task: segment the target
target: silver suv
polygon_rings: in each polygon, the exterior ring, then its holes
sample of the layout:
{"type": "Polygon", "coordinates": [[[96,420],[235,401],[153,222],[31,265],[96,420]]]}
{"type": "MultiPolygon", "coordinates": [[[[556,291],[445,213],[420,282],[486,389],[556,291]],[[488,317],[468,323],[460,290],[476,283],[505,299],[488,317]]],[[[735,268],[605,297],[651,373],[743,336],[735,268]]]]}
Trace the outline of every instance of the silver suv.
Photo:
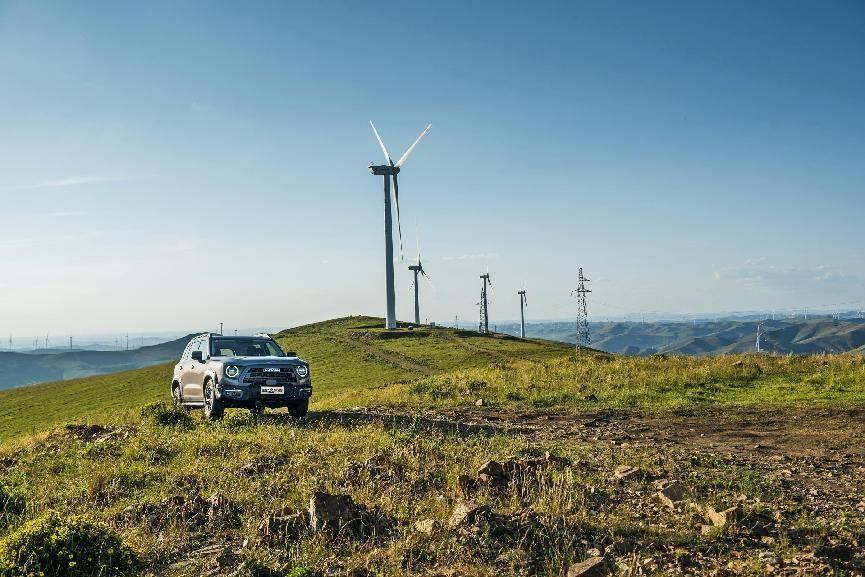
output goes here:
{"type": "Polygon", "coordinates": [[[187,408],[203,408],[206,419],[215,420],[221,418],[226,408],[246,408],[256,413],[262,413],[265,407],[287,407],[290,415],[299,418],[306,415],[312,390],[309,365],[291,352],[284,352],[268,334],[259,334],[252,336],[228,336],[206,333],[192,338],[174,369],[171,390],[174,404],[187,408]]]}

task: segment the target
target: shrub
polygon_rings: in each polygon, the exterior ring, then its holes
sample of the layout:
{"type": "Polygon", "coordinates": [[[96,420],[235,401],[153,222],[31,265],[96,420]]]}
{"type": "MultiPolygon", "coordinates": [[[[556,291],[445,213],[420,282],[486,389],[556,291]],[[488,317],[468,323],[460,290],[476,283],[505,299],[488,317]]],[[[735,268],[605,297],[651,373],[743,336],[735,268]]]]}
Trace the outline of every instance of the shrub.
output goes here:
{"type": "Polygon", "coordinates": [[[122,543],[119,538],[106,529],[75,516],[64,516],[51,512],[39,518],[29,521],[17,530],[0,540],[0,577],[22,577],[32,575],[43,575],[47,577],[92,577],[110,575],[122,576],[134,573],[140,568],[140,561],[133,551],[122,543]]]}
{"type": "Polygon", "coordinates": [[[20,493],[10,486],[0,482],[0,526],[7,524],[10,517],[21,515],[24,511],[25,507],[25,499],[20,493]]]}
{"type": "Polygon", "coordinates": [[[193,418],[184,410],[162,401],[148,404],[142,407],[140,415],[147,421],[158,426],[172,426],[186,428],[190,428],[194,426],[193,418]]]}

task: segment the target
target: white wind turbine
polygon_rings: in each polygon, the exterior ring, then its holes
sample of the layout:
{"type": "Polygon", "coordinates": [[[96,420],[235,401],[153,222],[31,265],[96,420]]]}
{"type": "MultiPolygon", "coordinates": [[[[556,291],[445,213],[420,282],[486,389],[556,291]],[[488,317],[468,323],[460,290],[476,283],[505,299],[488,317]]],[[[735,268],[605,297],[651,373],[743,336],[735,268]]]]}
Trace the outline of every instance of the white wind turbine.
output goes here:
{"type": "Polygon", "coordinates": [[[391,158],[372,121],[369,122],[388,164],[380,165],[369,164],[369,169],[372,174],[384,177],[384,218],[385,240],[386,288],[386,328],[393,329],[397,326],[395,303],[394,269],[392,227],[391,190],[390,182],[393,178],[393,200],[396,207],[400,244],[401,260],[402,258],[402,242],[399,203],[399,193],[397,176],[409,156],[420,141],[431,128],[431,124],[427,126],[416,140],[405,152],[395,164],[391,158]]]}

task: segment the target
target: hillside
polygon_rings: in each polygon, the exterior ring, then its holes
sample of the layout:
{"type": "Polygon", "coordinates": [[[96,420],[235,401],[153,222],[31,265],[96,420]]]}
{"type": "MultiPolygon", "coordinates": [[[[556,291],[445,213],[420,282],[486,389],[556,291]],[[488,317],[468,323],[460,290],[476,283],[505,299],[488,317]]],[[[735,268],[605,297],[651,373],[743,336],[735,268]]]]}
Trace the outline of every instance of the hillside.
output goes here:
{"type": "Polygon", "coordinates": [[[65,380],[95,375],[112,373],[156,365],[178,358],[189,340],[189,336],[176,340],[127,351],[81,351],[38,353],[34,352],[21,353],[13,352],[0,352],[0,390],[30,384],[65,380]]]}
{"type": "Polygon", "coordinates": [[[203,575],[321,577],[328,575],[537,575],[561,577],[571,564],[586,563],[619,574],[722,574],[763,574],[768,563],[810,574],[854,575],[864,569],[865,504],[856,497],[865,463],[865,359],[855,354],[818,356],[620,357],[556,343],[442,329],[382,330],[380,319],[363,317],[334,320],[280,332],[279,341],[311,362],[315,386],[311,415],[301,422],[275,411],[256,419],[246,411],[229,411],[222,422],[212,423],[169,406],[167,386],[172,365],[0,391],[0,575],[30,574],[48,567],[47,575],[113,575],[182,577],[203,575]]]}
{"type": "MultiPolygon", "coordinates": [[[[385,331],[380,328],[382,320],[368,317],[353,317],[314,324],[284,331],[275,336],[284,349],[294,351],[311,363],[315,389],[313,408],[351,402],[353,396],[362,391],[458,368],[479,367],[508,360],[525,359],[539,360],[557,357],[572,351],[572,347],[553,342],[532,340],[523,341],[504,335],[482,336],[472,332],[423,328],[407,331],[385,331]]],[[[0,440],[18,434],[39,431],[48,426],[84,417],[103,420],[153,401],[167,399],[173,361],[148,368],[0,391],[0,440]]],[[[179,357],[185,342],[178,342],[178,352],[167,357],[173,360],[179,357]]]]}
{"type": "MultiPolygon", "coordinates": [[[[446,328],[423,327],[412,330],[386,331],[380,319],[354,316],[290,329],[274,335],[284,349],[296,352],[311,363],[315,391],[311,407],[312,411],[377,406],[410,409],[472,407],[479,398],[495,407],[569,412],[605,409],[650,411],[695,409],[714,406],[760,406],[827,405],[852,406],[865,400],[865,363],[859,354],[821,357],[758,356],[753,355],[710,357],[677,356],[645,358],[611,356],[605,353],[586,351],[575,358],[573,346],[556,342],[531,339],[524,341],[501,334],[484,335],[446,328]]],[[[77,419],[103,422],[135,410],[145,403],[167,399],[172,362],[149,368],[0,391],[0,440],[77,419]]]]}
{"type": "MultiPolygon", "coordinates": [[[[791,353],[802,354],[856,352],[865,351],[865,320],[859,319],[834,320],[830,318],[820,317],[811,319],[749,320],[735,319],[714,321],[666,322],[609,322],[591,323],[592,346],[606,352],[638,356],[648,356],[656,353],[694,355],[704,355],[753,352],[755,348],[757,324],[761,323],[765,332],[762,344],[763,351],[781,354],[791,353]]],[[[526,324],[529,337],[550,339],[566,342],[575,342],[575,328],[572,322],[553,321],[526,324]]],[[[513,323],[497,325],[504,333],[519,335],[519,326],[513,323]]]]}

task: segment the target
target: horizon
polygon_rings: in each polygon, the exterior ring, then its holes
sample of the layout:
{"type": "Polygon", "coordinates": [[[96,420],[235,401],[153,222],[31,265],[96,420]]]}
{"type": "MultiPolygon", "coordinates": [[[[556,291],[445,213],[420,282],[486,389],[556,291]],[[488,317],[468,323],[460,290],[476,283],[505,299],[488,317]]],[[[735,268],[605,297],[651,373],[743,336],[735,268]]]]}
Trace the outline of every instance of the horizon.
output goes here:
{"type": "Polygon", "coordinates": [[[392,155],[398,157],[430,121],[434,125],[399,175],[405,261],[397,261],[397,317],[413,318],[410,271],[417,240],[433,284],[421,283],[421,320],[469,325],[477,319],[478,277],[488,265],[492,279],[490,325],[519,317],[518,287],[528,284],[527,322],[573,315],[577,267],[590,278],[590,321],[662,311],[678,316],[844,306],[859,311],[865,302],[861,217],[865,204],[865,5],[850,1],[824,6],[793,2],[587,6],[555,2],[529,22],[517,3],[404,7],[387,15],[391,53],[382,50],[380,13],[357,5],[260,3],[254,11],[231,5],[152,3],[145,6],[14,2],[0,4],[0,71],[8,81],[0,95],[0,194],[6,218],[0,234],[0,345],[10,335],[158,334],[163,326],[296,326],[361,311],[384,316],[381,182],[366,167],[383,159],[368,122],[372,119],[392,155]]]}

